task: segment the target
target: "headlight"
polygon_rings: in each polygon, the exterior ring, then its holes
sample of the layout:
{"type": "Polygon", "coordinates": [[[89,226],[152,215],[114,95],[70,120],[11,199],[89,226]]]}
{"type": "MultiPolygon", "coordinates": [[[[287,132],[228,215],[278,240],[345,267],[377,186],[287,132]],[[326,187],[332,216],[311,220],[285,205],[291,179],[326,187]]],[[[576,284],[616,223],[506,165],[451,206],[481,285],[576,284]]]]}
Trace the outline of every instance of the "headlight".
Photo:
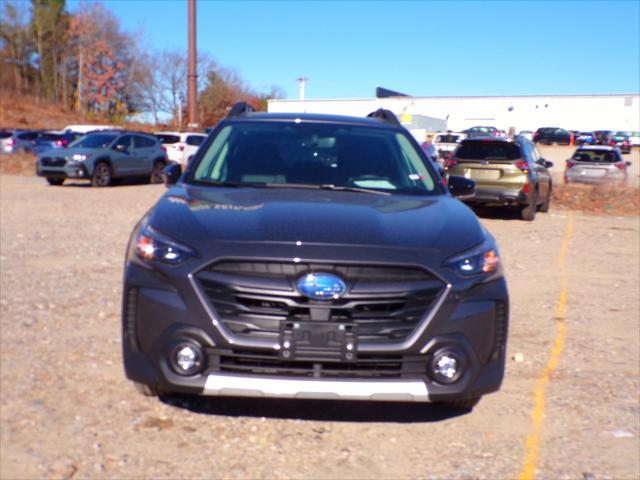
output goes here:
{"type": "Polygon", "coordinates": [[[91,157],[91,155],[83,154],[75,154],[71,157],[73,161],[84,161],[91,157]]]}
{"type": "Polygon", "coordinates": [[[145,261],[157,261],[168,264],[175,265],[180,263],[187,259],[196,255],[195,251],[174,241],[162,234],[156,231],[150,225],[144,225],[140,231],[136,240],[136,255],[141,259],[145,261]]]}
{"type": "Polygon", "coordinates": [[[485,242],[478,248],[458,256],[454,257],[447,262],[447,266],[454,269],[459,274],[465,276],[469,276],[483,273],[486,274],[497,272],[501,269],[501,262],[499,252],[496,246],[491,243],[485,242]]]}

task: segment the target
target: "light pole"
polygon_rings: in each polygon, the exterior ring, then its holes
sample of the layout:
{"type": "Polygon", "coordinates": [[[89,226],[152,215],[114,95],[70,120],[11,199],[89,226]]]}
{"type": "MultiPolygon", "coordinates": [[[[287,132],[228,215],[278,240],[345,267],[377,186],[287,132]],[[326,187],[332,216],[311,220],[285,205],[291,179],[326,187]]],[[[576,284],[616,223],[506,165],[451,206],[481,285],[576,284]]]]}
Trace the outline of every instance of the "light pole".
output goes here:
{"type": "Polygon", "coordinates": [[[304,100],[305,94],[305,82],[309,80],[309,78],[305,77],[300,77],[296,80],[300,83],[299,98],[300,100],[304,100]]]}
{"type": "Polygon", "coordinates": [[[187,78],[188,82],[187,86],[188,106],[188,126],[191,128],[196,128],[199,126],[197,112],[197,96],[196,51],[196,0],[188,0],[188,73],[187,78]]]}

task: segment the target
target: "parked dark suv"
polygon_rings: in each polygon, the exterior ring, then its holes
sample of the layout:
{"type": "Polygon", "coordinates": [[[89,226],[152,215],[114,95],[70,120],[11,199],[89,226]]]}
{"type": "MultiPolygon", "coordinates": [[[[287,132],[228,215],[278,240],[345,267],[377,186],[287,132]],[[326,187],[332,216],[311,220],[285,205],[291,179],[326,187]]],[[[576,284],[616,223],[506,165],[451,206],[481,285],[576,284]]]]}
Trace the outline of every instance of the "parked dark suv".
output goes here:
{"type": "Polygon", "coordinates": [[[497,245],[469,208],[450,194],[473,195],[473,181],[452,177],[447,190],[417,143],[389,111],[380,110],[365,118],[304,114],[251,113],[247,104],[239,104],[209,135],[183,174],[178,163],[164,169],[168,185],[174,184],[134,228],[127,251],[123,295],[123,350],[126,375],[145,393],[188,392],[205,395],[441,402],[470,409],[482,395],[498,390],[503,378],[509,302],[497,245]]]}
{"type": "Polygon", "coordinates": [[[533,135],[532,142],[550,145],[554,144],[563,145],[569,145],[571,141],[572,132],[561,128],[549,127],[539,128],[533,135]]]}

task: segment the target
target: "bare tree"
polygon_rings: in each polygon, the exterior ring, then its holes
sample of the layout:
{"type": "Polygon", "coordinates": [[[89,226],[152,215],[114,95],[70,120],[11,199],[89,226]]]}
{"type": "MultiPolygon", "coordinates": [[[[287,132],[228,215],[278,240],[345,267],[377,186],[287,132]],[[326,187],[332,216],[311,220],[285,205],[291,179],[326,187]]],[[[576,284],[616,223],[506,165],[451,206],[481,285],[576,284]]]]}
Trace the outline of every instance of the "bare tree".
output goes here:
{"type": "Polygon", "coordinates": [[[27,91],[31,78],[35,72],[29,60],[34,52],[34,44],[30,36],[29,15],[25,2],[15,1],[3,1],[0,16],[0,57],[3,83],[3,87],[7,87],[22,91],[27,91]],[[10,70],[13,74],[11,80],[5,76],[10,70]]]}

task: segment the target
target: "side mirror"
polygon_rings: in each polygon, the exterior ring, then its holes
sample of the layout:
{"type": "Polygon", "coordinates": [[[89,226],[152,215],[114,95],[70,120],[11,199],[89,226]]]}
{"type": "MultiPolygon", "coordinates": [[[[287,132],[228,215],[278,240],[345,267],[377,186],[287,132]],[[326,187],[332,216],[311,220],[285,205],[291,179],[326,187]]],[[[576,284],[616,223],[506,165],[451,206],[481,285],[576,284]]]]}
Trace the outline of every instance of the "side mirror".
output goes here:
{"type": "Polygon", "coordinates": [[[475,181],[463,177],[451,175],[453,176],[449,176],[448,183],[448,187],[451,194],[462,200],[470,199],[474,197],[476,192],[476,185],[475,181]]]}
{"type": "Polygon", "coordinates": [[[182,174],[182,170],[181,165],[177,163],[173,163],[164,168],[162,174],[163,180],[166,187],[176,184],[182,174]]]}
{"type": "Polygon", "coordinates": [[[627,166],[631,166],[633,164],[629,161],[627,161],[625,162],[627,166]]]}
{"type": "Polygon", "coordinates": [[[544,164],[545,168],[549,169],[550,168],[554,166],[553,162],[544,160],[544,164]]]}

